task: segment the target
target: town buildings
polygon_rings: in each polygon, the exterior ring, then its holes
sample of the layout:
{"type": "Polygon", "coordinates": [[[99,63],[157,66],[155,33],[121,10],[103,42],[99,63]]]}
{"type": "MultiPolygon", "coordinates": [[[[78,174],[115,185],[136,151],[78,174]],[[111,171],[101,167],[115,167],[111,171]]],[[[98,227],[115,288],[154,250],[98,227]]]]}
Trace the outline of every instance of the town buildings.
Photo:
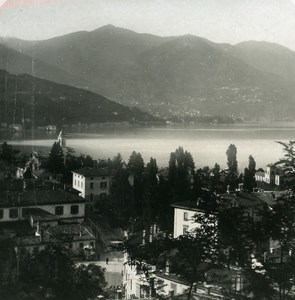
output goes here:
{"type": "Polygon", "coordinates": [[[42,189],[35,191],[26,191],[18,192],[6,191],[0,193],[0,234],[4,236],[9,236],[16,241],[19,248],[23,248],[30,252],[43,249],[49,243],[56,242],[59,238],[59,243],[63,244],[69,248],[74,254],[86,247],[95,248],[95,237],[90,228],[84,225],[85,217],[85,199],[72,193],[62,190],[54,190],[42,189]]]}
{"type": "Polygon", "coordinates": [[[281,188],[285,188],[290,183],[295,182],[295,173],[293,169],[291,168],[283,168],[280,166],[274,164],[270,164],[266,166],[266,171],[261,170],[256,172],[255,175],[255,179],[259,188],[260,184],[263,187],[275,188],[275,187],[279,189],[281,188]]]}

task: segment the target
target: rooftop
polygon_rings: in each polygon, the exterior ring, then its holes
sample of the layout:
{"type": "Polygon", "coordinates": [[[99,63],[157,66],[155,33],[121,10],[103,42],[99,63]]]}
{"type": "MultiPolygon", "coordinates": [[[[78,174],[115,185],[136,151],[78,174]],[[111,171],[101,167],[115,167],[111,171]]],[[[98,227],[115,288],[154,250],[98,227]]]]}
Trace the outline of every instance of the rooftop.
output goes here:
{"type": "Polygon", "coordinates": [[[91,230],[91,229],[85,227],[80,224],[63,224],[65,225],[61,225],[53,226],[46,230],[44,234],[44,241],[46,242],[50,242],[63,240],[65,242],[82,241],[95,239],[95,237],[91,230]]]}
{"type": "Polygon", "coordinates": [[[10,207],[14,206],[17,207],[37,205],[55,204],[78,203],[84,203],[85,199],[77,195],[61,190],[38,190],[36,191],[32,190],[27,191],[19,192],[4,191],[6,192],[0,192],[0,207],[10,207]]]}
{"type": "Polygon", "coordinates": [[[33,217],[34,221],[41,221],[39,222],[46,221],[53,221],[61,219],[59,217],[48,212],[40,208],[29,208],[27,212],[28,217],[30,215],[33,217]]]}
{"type": "Polygon", "coordinates": [[[85,177],[89,177],[106,176],[111,176],[115,175],[115,171],[107,168],[92,168],[88,167],[77,170],[76,170],[71,173],[74,173],[85,176],[85,177]]]}
{"type": "Polygon", "coordinates": [[[203,210],[202,209],[198,207],[198,205],[197,201],[183,201],[185,202],[180,202],[172,204],[171,206],[175,208],[190,210],[192,211],[203,212],[203,210]]]}
{"type": "Polygon", "coordinates": [[[276,199],[283,196],[289,196],[288,191],[265,191],[261,192],[253,193],[255,196],[265,203],[270,206],[274,205],[276,203],[276,199]]]}
{"type": "Polygon", "coordinates": [[[264,176],[265,176],[265,172],[259,171],[260,172],[256,172],[255,175],[264,176]]]}
{"type": "Polygon", "coordinates": [[[237,202],[237,204],[243,207],[248,207],[246,208],[255,207],[262,207],[265,203],[261,198],[256,195],[260,193],[250,193],[242,191],[234,193],[229,193],[221,194],[220,197],[222,199],[228,201],[232,200],[237,202]]]}

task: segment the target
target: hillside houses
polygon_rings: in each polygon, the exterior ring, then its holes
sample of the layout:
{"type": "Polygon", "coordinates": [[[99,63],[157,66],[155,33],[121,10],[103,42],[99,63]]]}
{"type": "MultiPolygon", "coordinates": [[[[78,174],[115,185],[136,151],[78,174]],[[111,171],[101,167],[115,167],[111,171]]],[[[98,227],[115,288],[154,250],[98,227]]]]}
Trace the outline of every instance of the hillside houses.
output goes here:
{"type": "Polygon", "coordinates": [[[47,244],[53,242],[59,237],[59,242],[75,252],[82,249],[86,246],[91,247],[95,247],[95,237],[90,229],[84,226],[85,216],[85,200],[80,196],[61,190],[41,190],[35,191],[9,192],[11,191],[0,192],[0,235],[5,236],[9,235],[17,243],[18,247],[27,249],[29,251],[44,249],[47,244]]]}
{"type": "Polygon", "coordinates": [[[295,173],[293,169],[291,168],[283,168],[280,166],[274,164],[270,164],[266,166],[266,171],[260,170],[255,173],[255,179],[257,183],[257,186],[260,187],[269,189],[276,188],[278,189],[288,187],[290,183],[294,183],[295,179],[295,173]]]}

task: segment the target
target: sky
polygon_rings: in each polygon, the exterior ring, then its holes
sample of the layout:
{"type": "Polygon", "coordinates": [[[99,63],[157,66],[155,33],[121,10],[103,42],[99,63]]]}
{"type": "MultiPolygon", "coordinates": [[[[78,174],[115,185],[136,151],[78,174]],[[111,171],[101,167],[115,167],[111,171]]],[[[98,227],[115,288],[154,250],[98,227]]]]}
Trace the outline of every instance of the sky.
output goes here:
{"type": "Polygon", "coordinates": [[[188,34],[204,37],[214,42],[235,44],[247,40],[261,40],[278,43],[295,50],[295,0],[5,0],[0,0],[0,36],[7,36],[33,40],[40,39],[45,39],[66,34],[72,32],[84,30],[90,31],[108,24],[133,30],[140,33],[148,33],[165,36],[188,34]]]}

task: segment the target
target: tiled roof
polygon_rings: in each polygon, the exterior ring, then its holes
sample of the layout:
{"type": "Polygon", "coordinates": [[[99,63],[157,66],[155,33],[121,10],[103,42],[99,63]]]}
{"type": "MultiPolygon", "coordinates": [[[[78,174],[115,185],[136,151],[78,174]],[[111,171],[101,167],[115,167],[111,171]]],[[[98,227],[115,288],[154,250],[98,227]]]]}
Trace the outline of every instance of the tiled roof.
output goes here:
{"type": "MultiPolygon", "coordinates": [[[[260,208],[258,207],[262,207],[265,205],[265,201],[260,197],[260,193],[250,193],[242,191],[239,191],[241,192],[220,194],[219,196],[222,200],[230,203],[230,201],[234,201],[239,205],[246,208],[255,207],[260,208]]],[[[171,205],[172,207],[177,208],[189,210],[199,212],[203,212],[203,209],[199,207],[197,201],[184,201],[186,202],[182,202],[176,203],[171,205]]]]}
{"type": "Polygon", "coordinates": [[[77,195],[61,190],[38,190],[36,191],[10,192],[8,191],[4,192],[0,192],[0,207],[10,207],[14,206],[17,207],[37,205],[54,204],[78,203],[85,203],[85,199],[77,195]]]}
{"type": "Polygon", "coordinates": [[[66,224],[64,225],[59,225],[53,226],[48,229],[44,233],[44,241],[47,242],[59,241],[61,240],[65,242],[82,241],[91,240],[95,239],[95,237],[91,229],[81,225],[82,224],[66,224]]]}
{"type": "Polygon", "coordinates": [[[41,221],[39,222],[46,221],[53,221],[61,219],[59,217],[59,216],[54,215],[42,209],[38,208],[29,208],[27,212],[28,216],[30,215],[33,217],[34,221],[41,221]]]}
{"type": "Polygon", "coordinates": [[[258,198],[265,203],[270,206],[274,205],[276,203],[276,199],[279,197],[283,196],[287,196],[288,195],[286,191],[265,191],[261,192],[253,193],[258,198]]]}
{"type": "Polygon", "coordinates": [[[91,168],[88,167],[73,171],[73,173],[78,173],[76,174],[82,175],[86,177],[90,177],[105,176],[111,176],[115,175],[115,171],[107,168],[91,168]]]}
{"type": "Polygon", "coordinates": [[[241,191],[241,192],[226,194],[228,193],[220,195],[221,199],[228,201],[232,200],[237,202],[238,205],[248,208],[253,207],[262,207],[265,203],[258,197],[257,197],[256,193],[250,193],[241,191]]]}
{"type": "Polygon", "coordinates": [[[15,240],[17,240],[17,245],[22,246],[36,246],[40,244],[41,243],[41,239],[40,236],[22,236],[24,237],[19,237],[15,240]]]}

